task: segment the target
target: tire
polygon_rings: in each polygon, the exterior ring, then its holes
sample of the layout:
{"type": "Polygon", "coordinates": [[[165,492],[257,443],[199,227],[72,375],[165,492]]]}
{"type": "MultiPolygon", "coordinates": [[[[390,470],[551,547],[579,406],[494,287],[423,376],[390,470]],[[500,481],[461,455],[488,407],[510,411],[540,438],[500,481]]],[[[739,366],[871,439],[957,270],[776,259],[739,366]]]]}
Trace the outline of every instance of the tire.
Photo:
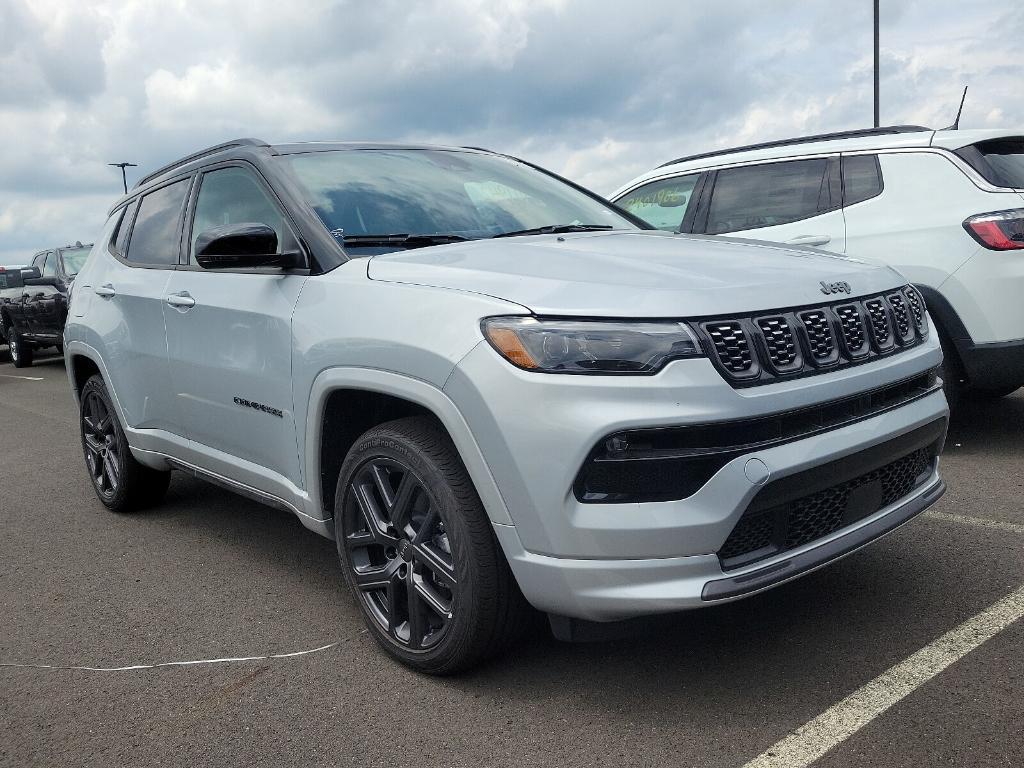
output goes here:
{"type": "Polygon", "coordinates": [[[119,422],[102,378],[98,373],[87,381],[81,392],[80,425],[82,446],[88,472],[96,495],[107,508],[118,513],[130,513],[154,506],[162,500],[169,486],[170,472],[154,470],[138,462],[131,453],[128,442],[119,422]]]}
{"type": "Polygon", "coordinates": [[[12,328],[10,331],[9,346],[9,354],[13,365],[17,368],[24,368],[32,365],[34,356],[34,348],[27,342],[12,328]]]}
{"type": "Polygon", "coordinates": [[[385,423],[362,434],[348,453],[339,474],[335,503],[336,540],[342,571],[371,633],[387,653],[415,670],[437,676],[461,672],[504,650],[529,626],[532,612],[515,582],[477,494],[447,434],[432,418],[410,417],[385,423]]]}

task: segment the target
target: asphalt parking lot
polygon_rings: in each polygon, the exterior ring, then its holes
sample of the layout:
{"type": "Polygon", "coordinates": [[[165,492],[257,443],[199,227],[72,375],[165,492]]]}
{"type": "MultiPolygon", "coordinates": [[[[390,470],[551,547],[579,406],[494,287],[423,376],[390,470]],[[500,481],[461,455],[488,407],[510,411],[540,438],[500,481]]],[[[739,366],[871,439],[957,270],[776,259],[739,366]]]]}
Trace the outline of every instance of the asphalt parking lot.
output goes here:
{"type": "Polygon", "coordinates": [[[343,590],[332,545],[289,516],[177,474],[164,506],[148,514],[123,518],[107,512],[93,496],[80,455],[76,417],[61,358],[50,354],[25,370],[0,361],[0,664],[115,667],[323,650],[284,658],[115,671],[0,667],[0,765],[53,765],[722,766],[805,764],[808,745],[832,729],[834,706],[853,694],[856,727],[814,764],[826,766],[1016,766],[1024,764],[1021,688],[1024,683],[1024,624],[1014,613],[981,644],[942,666],[915,654],[1024,587],[1024,390],[999,402],[966,405],[953,422],[942,465],[950,490],[936,508],[873,546],[824,570],[744,602],[659,620],[647,633],[614,642],[566,646],[538,631],[512,653],[466,677],[439,680],[417,675],[384,658],[365,631],[354,604],[343,590]],[[895,703],[880,712],[879,695],[895,703]]]}

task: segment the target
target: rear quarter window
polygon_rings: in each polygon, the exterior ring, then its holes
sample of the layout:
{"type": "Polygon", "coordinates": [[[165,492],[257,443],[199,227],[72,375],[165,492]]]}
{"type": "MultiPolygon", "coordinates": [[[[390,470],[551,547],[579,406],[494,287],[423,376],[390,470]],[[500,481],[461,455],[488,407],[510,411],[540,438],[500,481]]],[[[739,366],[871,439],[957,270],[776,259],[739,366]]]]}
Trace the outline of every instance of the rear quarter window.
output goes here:
{"type": "Polygon", "coordinates": [[[963,159],[986,180],[996,186],[1012,188],[1024,188],[1024,137],[1012,137],[981,142],[958,149],[955,153],[963,159]]]}
{"type": "Polygon", "coordinates": [[[112,237],[111,244],[115,251],[123,257],[127,250],[127,246],[135,211],[138,202],[137,200],[130,203],[123,209],[113,214],[116,221],[115,230],[112,237]]]}

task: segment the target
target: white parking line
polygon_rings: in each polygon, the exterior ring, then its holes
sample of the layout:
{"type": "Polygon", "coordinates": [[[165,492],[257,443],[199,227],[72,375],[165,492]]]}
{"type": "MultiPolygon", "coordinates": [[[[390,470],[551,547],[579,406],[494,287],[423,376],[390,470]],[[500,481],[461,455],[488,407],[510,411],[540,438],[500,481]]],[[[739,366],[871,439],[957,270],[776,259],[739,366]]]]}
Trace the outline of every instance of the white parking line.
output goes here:
{"type": "Polygon", "coordinates": [[[258,656],[231,657],[184,661],[162,662],[150,664],[143,664],[115,667],[102,667],[17,663],[0,663],[0,667],[22,668],[52,670],[70,670],[100,672],[115,672],[151,669],[162,667],[191,666],[213,664],[256,661],[290,658],[312,654],[331,648],[339,644],[337,642],[312,649],[289,653],[258,656]]]}
{"type": "Polygon", "coordinates": [[[1024,616],[1024,587],[1021,587],[990,607],[929,644],[792,733],[746,764],[743,768],[805,768],[854,734],[919,687],[1024,616]]]}
{"type": "Polygon", "coordinates": [[[952,514],[933,510],[930,510],[924,513],[923,517],[946,522],[963,524],[1020,534],[1024,536],[1024,525],[1001,521],[952,514]]]}
{"type": "Polygon", "coordinates": [[[5,374],[0,374],[0,377],[16,379],[32,381],[43,381],[46,380],[42,377],[32,377],[15,375],[5,374]]]}

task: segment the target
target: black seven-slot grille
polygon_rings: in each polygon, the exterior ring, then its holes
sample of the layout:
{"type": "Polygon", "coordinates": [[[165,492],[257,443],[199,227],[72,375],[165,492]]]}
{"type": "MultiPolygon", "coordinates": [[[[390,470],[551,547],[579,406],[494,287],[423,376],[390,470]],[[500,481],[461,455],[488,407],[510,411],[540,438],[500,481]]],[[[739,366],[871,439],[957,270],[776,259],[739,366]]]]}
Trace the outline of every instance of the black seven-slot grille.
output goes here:
{"type": "Polygon", "coordinates": [[[731,373],[738,374],[751,369],[754,364],[747,336],[740,322],[724,321],[723,322],[707,323],[705,329],[715,348],[719,362],[731,373]]]}
{"type": "Polygon", "coordinates": [[[705,321],[698,324],[705,337],[711,358],[733,386],[748,386],[768,383],[783,378],[811,374],[859,363],[917,345],[927,336],[928,331],[923,298],[911,285],[887,294],[814,307],[782,311],[752,317],[726,318],[705,321]]]}
{"type": "Polygon", "coordinates": [[[805,545],[870,516],[900,501],[925,483],[933,471],[945,424],[942,420],[890,442],[853,456],[768,485],[761,491],[741,517],[718,553],[723,569],[728,570],[744,566],[805,545]],[[838,475],[831,485],[828,477],[838,475]]]}

